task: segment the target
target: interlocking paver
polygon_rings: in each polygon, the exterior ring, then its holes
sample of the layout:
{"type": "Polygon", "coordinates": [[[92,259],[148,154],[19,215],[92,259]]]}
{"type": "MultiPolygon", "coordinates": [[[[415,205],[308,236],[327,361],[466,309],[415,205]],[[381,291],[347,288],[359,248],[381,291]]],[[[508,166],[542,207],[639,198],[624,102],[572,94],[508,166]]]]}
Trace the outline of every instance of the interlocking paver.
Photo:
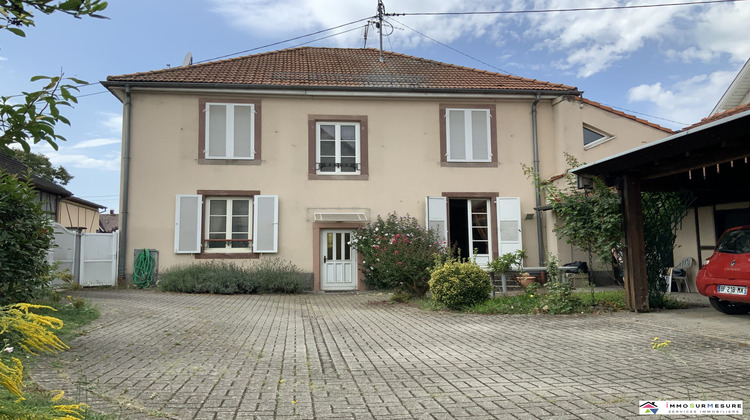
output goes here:
{"type": "Polygon", "coordinates": [[[64,389],[69,397],[90,404],[95,410],[117,414],[126,419],[440,419],[465,418],[533,419],[638,418],[638,400],[689,399],[750,400],[750,385],[743,371],[716,364],[723,359],[738,367],[750,364],[750,316],[726,317],[706,307],[644,314],[621,313],[598,315],[550,316],[486,316],[422,311],[410,306],[385,304],[386,294],[323,294],[243,296],[188,295],[128,290],[87,290],[79,293],[97,304],[103,316],[88,328],[86,334],[72,340],[70,350],[46,359],[33,372],[33,380],[49,389],[64,389]],[[656,336],[673,341],[668,355],[650,348],[650,341],[656,336]]]}

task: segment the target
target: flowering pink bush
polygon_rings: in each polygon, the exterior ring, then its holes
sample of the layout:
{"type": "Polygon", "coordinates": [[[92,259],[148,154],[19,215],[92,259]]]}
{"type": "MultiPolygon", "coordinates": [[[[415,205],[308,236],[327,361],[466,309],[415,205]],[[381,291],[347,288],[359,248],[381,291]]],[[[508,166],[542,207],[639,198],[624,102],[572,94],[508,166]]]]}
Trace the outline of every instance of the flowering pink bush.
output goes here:
{"type": "Polygon", "coordinates": [[[430,269],[434,266],[435,256],[443,252],[435,233],[420,226],[416,219],[410,216],[400,217],[392,212],[385,220],[378,216],[377,220],[358,230],[352,240],[352,246],[357,249],[362,259],[361,268],[367,284],[377,289],[396,290],[421,298],[429,289],[430,269]]]}

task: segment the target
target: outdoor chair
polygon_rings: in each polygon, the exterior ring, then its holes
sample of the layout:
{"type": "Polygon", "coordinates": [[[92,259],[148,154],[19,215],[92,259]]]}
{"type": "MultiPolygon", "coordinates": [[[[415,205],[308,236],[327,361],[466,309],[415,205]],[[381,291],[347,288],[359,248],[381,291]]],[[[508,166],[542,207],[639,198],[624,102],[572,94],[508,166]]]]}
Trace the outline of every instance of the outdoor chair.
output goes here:
{"type": "Polygon", "coordinates": [[[688,281],[689,268],[692,266],[693,261],[692,257],[685,257],[676,266],[668,269],[666,280],[666,293],[671,293],[672,287],[672,283],[674,280],[678,292],[691,292],[688,281]]]}

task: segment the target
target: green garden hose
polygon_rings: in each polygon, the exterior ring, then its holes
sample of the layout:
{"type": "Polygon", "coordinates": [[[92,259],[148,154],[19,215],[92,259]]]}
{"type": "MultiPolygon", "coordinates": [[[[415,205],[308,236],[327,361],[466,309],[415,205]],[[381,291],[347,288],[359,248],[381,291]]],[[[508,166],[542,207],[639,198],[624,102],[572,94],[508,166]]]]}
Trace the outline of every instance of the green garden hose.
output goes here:
{"type": "Polygon", "coordinates": [[[154,259],[148,249],[142,249],[136,258],[134,264],[134,273],[133,280],[138,288],[145,288],[150,286],[153,281],[153,275],[154,259]]]}

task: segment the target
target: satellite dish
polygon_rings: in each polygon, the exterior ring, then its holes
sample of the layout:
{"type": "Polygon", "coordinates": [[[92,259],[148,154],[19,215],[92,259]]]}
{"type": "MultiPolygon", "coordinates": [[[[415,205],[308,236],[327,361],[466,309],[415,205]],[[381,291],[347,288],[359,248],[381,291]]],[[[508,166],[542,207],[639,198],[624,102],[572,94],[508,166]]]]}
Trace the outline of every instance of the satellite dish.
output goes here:
{"type": "Polygon", "coordinates": [[[192,65],[193,62],[192,57],[192,53],[188,51],[183,61],[182,66],[187,66],[192,65]]]}

